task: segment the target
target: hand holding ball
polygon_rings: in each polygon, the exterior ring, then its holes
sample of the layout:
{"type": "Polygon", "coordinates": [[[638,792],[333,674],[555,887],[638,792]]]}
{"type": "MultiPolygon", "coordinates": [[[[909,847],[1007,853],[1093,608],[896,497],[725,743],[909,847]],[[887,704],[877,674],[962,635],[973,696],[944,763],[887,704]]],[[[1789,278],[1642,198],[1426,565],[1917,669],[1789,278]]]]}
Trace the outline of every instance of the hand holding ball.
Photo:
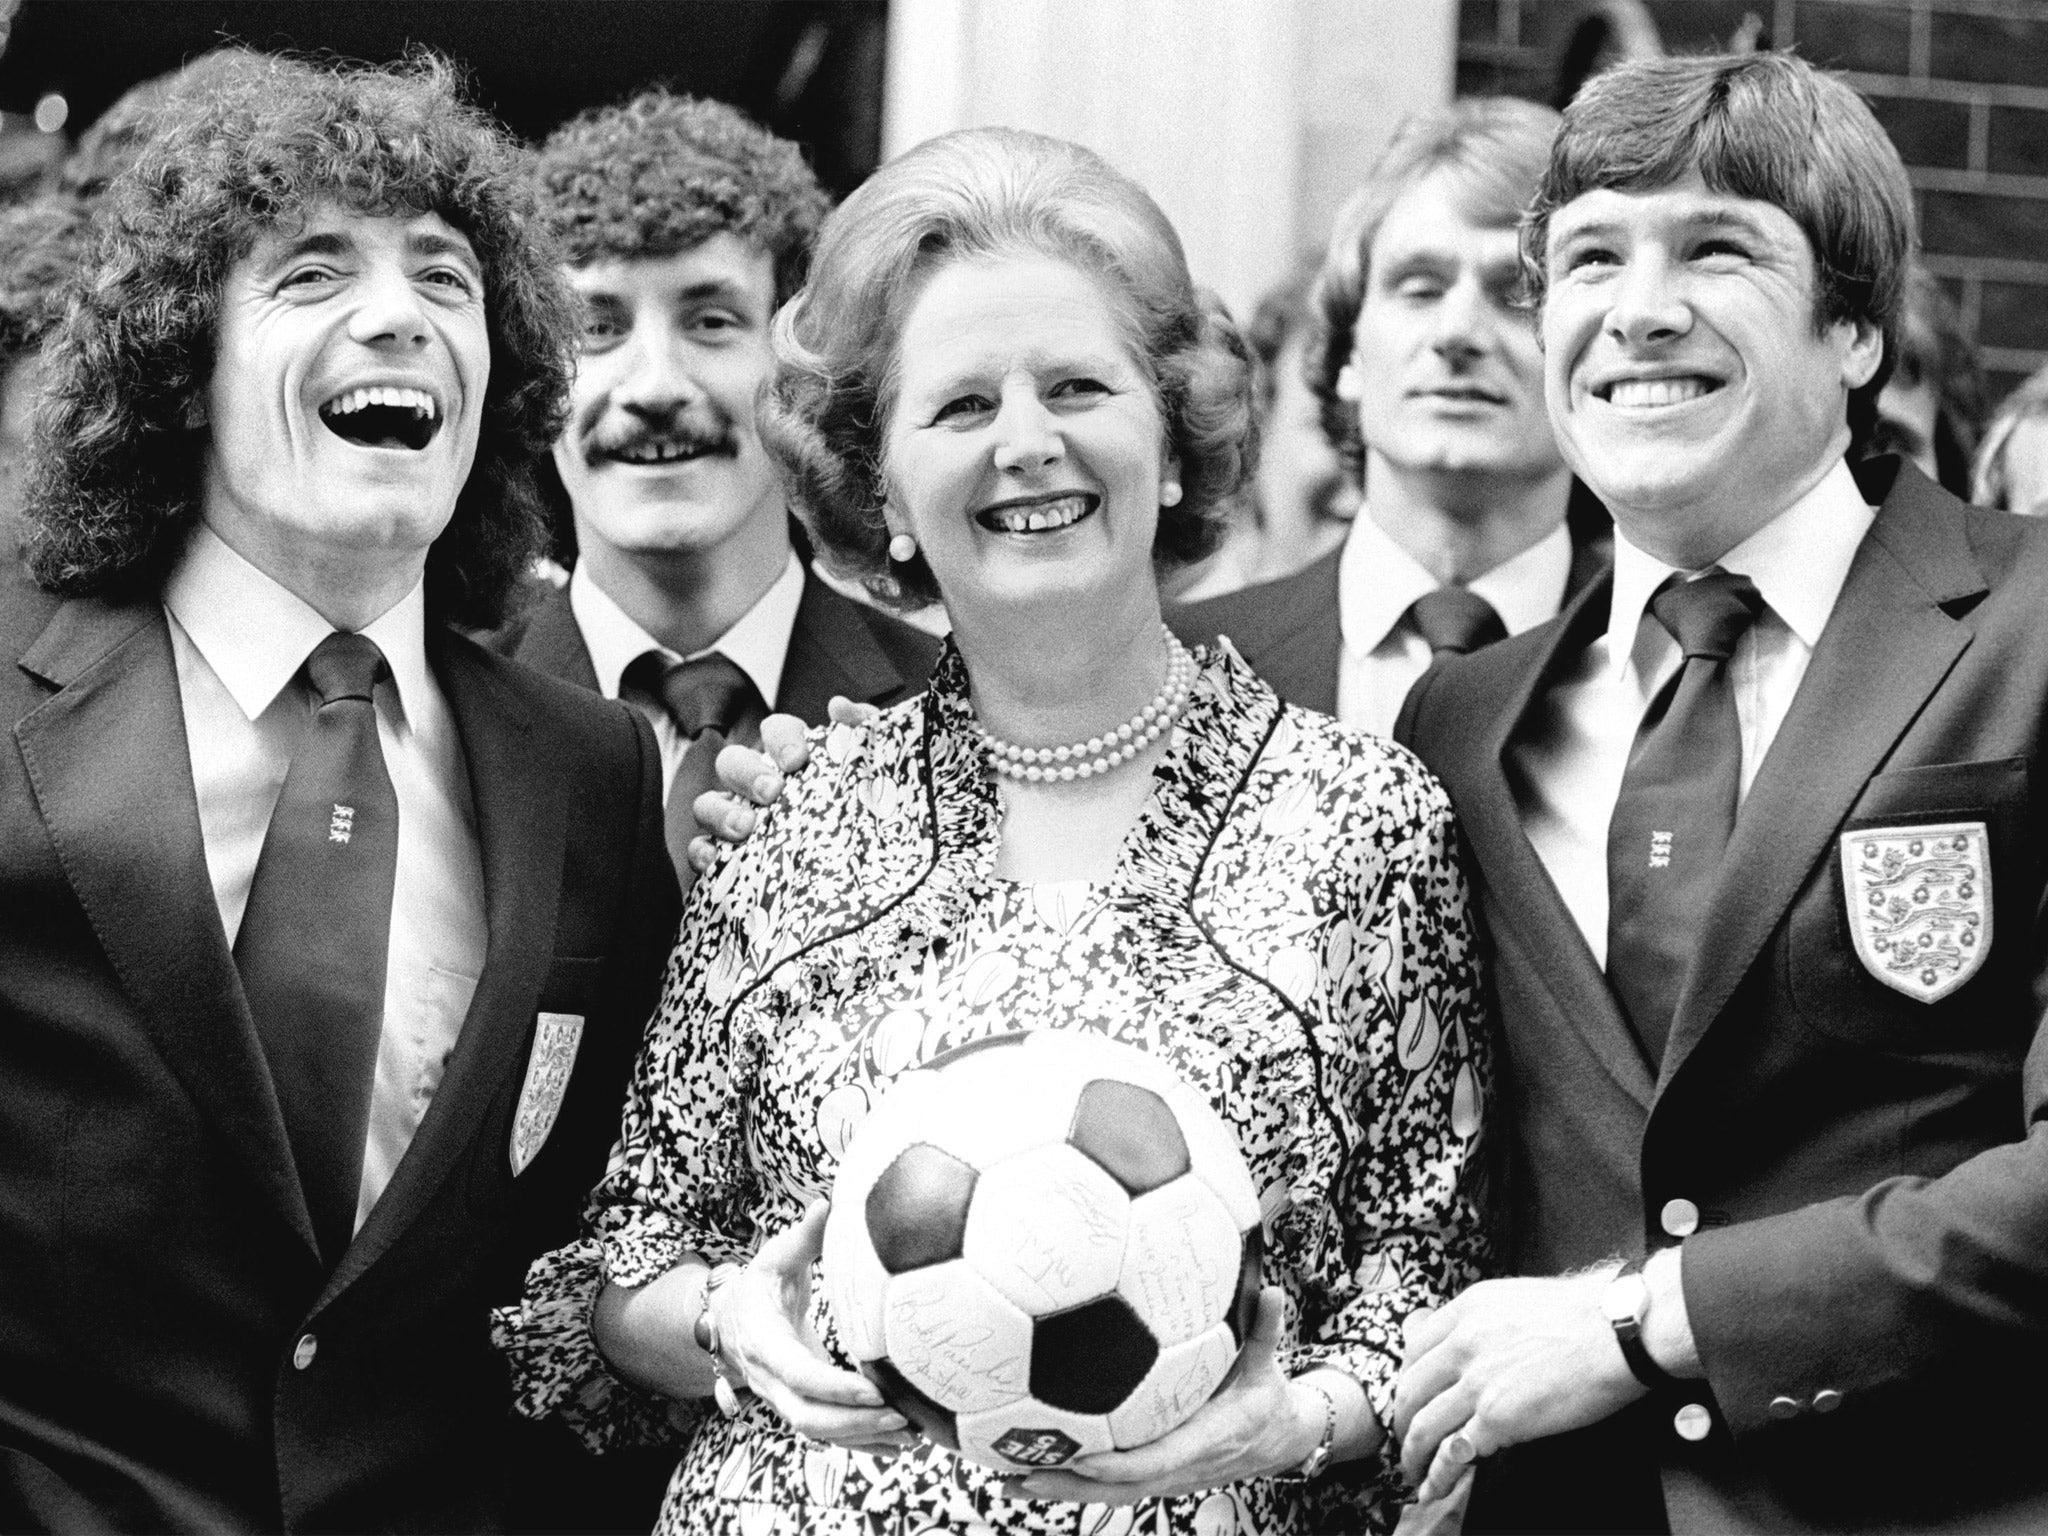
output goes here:
{"type": "Polygon", "coordinates": [[[1059,1466],[1079,1455],[1138,1447],[1180,1425],[1217,1390],[1252,1324],[1260,1288],[1261,1228],[1252,1182],[1232,1135],[1203,1098],[1158,1059],[1101,1037],[1071,1031],[1002,1034],[949,1052],[901,1079],[863,1123],[840,1165],[824,1239],[825,1284],[839,1335],[865,1375],[928,1436],[1004,1473],[1059,1466]]]}

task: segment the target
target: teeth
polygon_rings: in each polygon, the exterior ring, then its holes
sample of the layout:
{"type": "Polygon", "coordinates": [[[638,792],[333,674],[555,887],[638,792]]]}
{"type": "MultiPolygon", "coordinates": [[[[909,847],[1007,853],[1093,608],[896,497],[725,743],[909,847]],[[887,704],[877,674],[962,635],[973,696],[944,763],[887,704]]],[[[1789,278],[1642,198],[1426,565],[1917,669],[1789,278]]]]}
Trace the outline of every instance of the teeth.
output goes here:
{"type": "Polygon", "coordinates": [[[635,463],[665,463],[696,457],[699,450],[691,446],[671,442],[640,443],[617,451],[614,456],[635,463]]]}
{"type": "Polygon", "coordinates": [[[331,400],[323,409],[323,414],[334,416],[349,414],[374,405],[397,408],[410,408],[417,419],[433,420],[438,416],[438,407],[433,395],[415,388],[378,386],[359,388],[345,392],[331,400]]]}
{"type": "Polygon", "coordinates": [[[1662,378],[1656,379],[1619,381],[1611,387],[1609,398],[1612,404],[1625,407],[1654,407],[1676,405],[1705,395],[1709,390],[1707,383],[1699,378],[1662,378]]]}
{"type": "Polygon", "coordinates": [[[990,520],[998,530],[1015,533],[1035,532],[1066,527],[1080,520],[1087,510],[1086,498],[1074,496],[1029,508],[1012,507],[1000,509],[990,514],[990,520]]]}

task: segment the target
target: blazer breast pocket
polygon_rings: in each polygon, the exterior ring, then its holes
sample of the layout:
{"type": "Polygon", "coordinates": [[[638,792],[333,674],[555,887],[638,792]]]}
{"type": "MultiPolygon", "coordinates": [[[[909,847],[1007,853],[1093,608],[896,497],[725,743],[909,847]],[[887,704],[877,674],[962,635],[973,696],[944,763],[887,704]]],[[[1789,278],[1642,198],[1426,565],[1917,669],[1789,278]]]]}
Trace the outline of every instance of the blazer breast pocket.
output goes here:
{"type": "Polygon", "coordinates": [[[2025,757],[1916,766],[1876,775],[1867,783],[1792,913],[1787,964],[1791,994],[1802,1019],[1820,1032],[1878,1051],[1906,1055],[1969,1053],[1996,1046],[2027,1011],[2027,961],[2039,876],[2030,854],[2029,764],[2025,757]]]}

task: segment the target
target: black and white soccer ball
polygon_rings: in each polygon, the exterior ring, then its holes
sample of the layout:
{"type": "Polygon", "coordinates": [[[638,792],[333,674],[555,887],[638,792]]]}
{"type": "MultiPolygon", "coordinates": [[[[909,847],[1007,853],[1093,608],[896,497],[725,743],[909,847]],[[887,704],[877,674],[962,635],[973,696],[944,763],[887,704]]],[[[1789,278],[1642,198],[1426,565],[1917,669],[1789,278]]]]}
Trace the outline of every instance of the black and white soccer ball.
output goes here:
{"type": "Polygon", "coordinates": [[[859,1128],[841,1160],[823,1244],[824,1282],[841,1342],[887,1400],[931,1438],[1004,1473],[1058,1466],[1079,1455],[1138,1447],[1176,1428],[1216,1391],[1251,1327],[1261,1283],[1261,1225],[1254,1187],[1233,1135],[1205,1100],[1162,1061],[1106,1038],[1080,1032],[1032,1031],[999,1035],[952,1050],[899,1080],[859,1128]]]}

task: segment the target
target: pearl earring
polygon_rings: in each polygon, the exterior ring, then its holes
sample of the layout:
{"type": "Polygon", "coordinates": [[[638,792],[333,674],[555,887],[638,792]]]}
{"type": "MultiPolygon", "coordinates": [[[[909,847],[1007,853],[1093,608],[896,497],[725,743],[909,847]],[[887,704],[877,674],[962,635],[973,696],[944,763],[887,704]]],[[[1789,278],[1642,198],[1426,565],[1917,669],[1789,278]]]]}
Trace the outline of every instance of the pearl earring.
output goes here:
{"type": "Polygon", "coordinates": [[[889,540],[887,551],[890,559],[897,563],[907,563],[917,555],[917,545],[913,536],[907,533],[897,533],[889,540]]]}
{"type": "Polygon", "coordinates": [[[1178,481],[1167,481],[1161,486],[1160,501],[1163,506],[1170,507],[1175,506],[1181,501],[1183,493],[1182,487],[1178,481]]]}

